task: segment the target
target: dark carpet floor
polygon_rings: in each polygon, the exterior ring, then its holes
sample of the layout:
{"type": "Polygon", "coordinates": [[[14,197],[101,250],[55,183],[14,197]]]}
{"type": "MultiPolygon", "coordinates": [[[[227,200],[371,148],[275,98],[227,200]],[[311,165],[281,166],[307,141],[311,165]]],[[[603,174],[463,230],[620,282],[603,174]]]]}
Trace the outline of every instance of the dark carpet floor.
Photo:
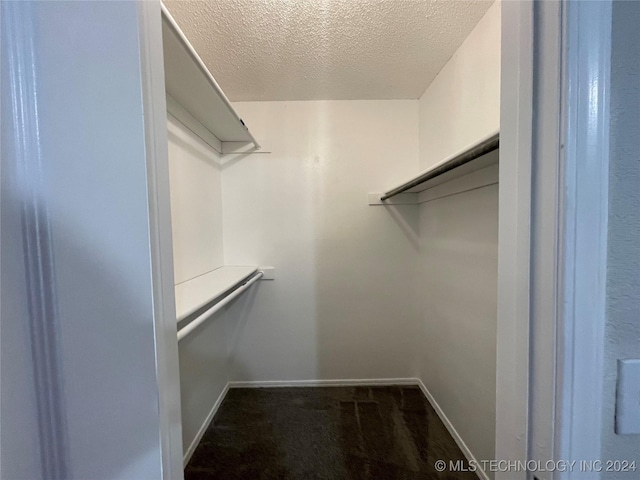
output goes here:
{"type": "Polygon", "coordinates": [[[477,475],[469,472],[437,472],[434,466],[436,460],[463,460],[464,456],[418,387],[405,386],[401,387],[351,387],[231,389],[185,469],[185,480],[226,479],[241,480],[275,479],[290,480],[370,480],[399,479],[477,480],[477,475]]]}

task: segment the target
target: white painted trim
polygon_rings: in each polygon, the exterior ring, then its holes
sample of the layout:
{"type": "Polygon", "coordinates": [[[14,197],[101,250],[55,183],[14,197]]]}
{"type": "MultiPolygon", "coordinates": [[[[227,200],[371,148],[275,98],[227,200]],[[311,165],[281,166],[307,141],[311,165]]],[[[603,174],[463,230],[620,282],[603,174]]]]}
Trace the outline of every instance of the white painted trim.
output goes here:
{"type": "MultiPolygon", "coordinates": [[[[522,2],[503,2],[502,143],[502,157],[511,160],[500,164],[500,208],[496,459],[505,460],[599,460],[602,377],[602,347],[604,339],[607,216],[608,100],[610,17],[610,2],[522,2]]],[[[584,473],[538,472],[535,477],[544,480],[596,478],[584,473]]],[[[525,477],[511,472],[496,474],[497,480],[525,477]]]]}
{"type": "Polygon", "coordinates": [[[320,380],[293,380],[271,381],[233,381],[228,384],[229,388],[265,388],[288,387],[312,387],[316,386],[320,387],[343,386],[378,386],[407,385],[418,385],[419,380],[416,378],[386,378],[384,379],[342,379],[320,380]]]}
{"type": "Polygon", "coordinates": [[[158,389],[159,428],[162,462],[162,474],[164,480],[184,478],[181,460],[182,450],[181,402],[176,331],[172,235],[170,202],[167,127],[167,109],[165,101],[164,69],[160,15],[160,6],[158,2],[138,2],[138,11],[141,87],[143,99],[149,221],[149,244],[153,290],[153,307],[156,361],[156,370],[158,389]]]}
{"type": "MultiPolygon", "coordinates": [[[[560,273],[564,255],[560,246],[563,190],[561,176],[563,151],[561,137],[563,119],[561,105],[564,98],[562,90],[562,68],[566,46],[563,42],[562,4],[558,2],[534,2],[535,36],[533,83],[534,87],[533,103],[531,209],[529,345],[529,385],[528,460],[543,462],[554,460],[556,374],[559,315],[559,306],[564,302],[560,294],[560,273]]],[[[540,480],[552,480],[554,472],[539,471],[534,475],[540,480]]]]}
{"type": "MultiPolygon", "coordinates": [[[[532,158],[533,44],[533,1],[523,0],[518,2],[502,2],[501,38],[501,132],[499,182],[498,302],[497,319],[496,430],[496,460],[526,461],[528,446],[529,384],[529,350],[531,211],[532,158]]],[[[526,472],[496,472],[496,480],[525,480],[526,472]]]]}
{"type": "MultiPolygon", "coordinates": [[[[472,462],[478,466],[477,475],[483,480],[491,480],[487,474],[481,467],[477,460],[456,429],[436,400],[424,384],[419,378],[415,378],[416,382],[425,396],[438,415],[438,416],[445,426],[469,462],[472,462]]],[[[486,461],[491,459],[482,459],[486,461]]]]}
{"type": "MultiPolygon", "coordinates": [[[[13,468],[14,471],[29,471],[40,478],[67,478],[73,470],[68,432],[68,399],[64,391],[63,349],[58,294],[59,279],[57,274],[50,213],[54,195],[48,191],[44,173],[44,166],[48,159],[42,152],[40,133],[44,122],[39,113],[38,88],[40,59],[33,39],[37,31],[37,7],[29,2],[4,2],[0,7],[1,23],[5,29],[2,39],[2,66],[6,68],[2,76],[2,98],[9,101],[3,106],[2,117],[2,140],[6,142],[1,150],[2,200],[8,207],[2,210],[2,225],[21,231],[18,241],[6,243],[1,252],[22,259],[22,268],[2,266],[2,274],[5,284],[14,284],[16,289],[24,289],[26,305],[2,311],[3,315],[9,313],[22,324],[22,337],[12,337],[30,350],[31,362],[25,363],[20,372],[32,386],[34,399],[25,399],[25,410],[32,405],[36,408],[26,413],[35,417],[34,429],[18,433],[31,439],[32,451],[22,453],[21,458],[13,460],[14,464],[33,462],[31,469],[13,468]]],[[[14,378],[3,378],[4,395],[14,378]]],[[[5,286],[0,294],[5,300],[8,293],[5,286]]],[[[16,417],[27,416],[22,412],[15,412],[16,417]]],[[[16,361],[9,357],[5,361],[16,361]]]]}
{"type": "MultiPolygon", "coordinates": [[[[611,2],[567,2],[564,7],[566,52],[563,91],[565,95],[563,116],[564,124],[564,158],[562,212],[561,218],[563,259],[560,269],[562,302],[559,306],[556,425],[555,457],[568,460],[601,460],[601,425],[603,392],[606,297],[609,143],[610,106],[611,2]]],[[[599,472],[575,472],[560,473],[556,478],[589,480],[600,478],[599,472]]]]}
{"type": "MultiPolygon", "coordinates": [[[[610,2],[538,2],[524,1],[502,3],[501,157],[500,180],[500,217],[496,421],[496,458],[503,460],[599,460],[600,423],[596,418],[600,409],[601,354],[597,350],[602,340],[604,276],[606,269],[606,167],[608,131],[607,82],[609,68],[610,2]]],[[[537,479],[587,478],[584,472],[566,476],[538,472],[537,479]]],[[[525,473],[496,473],[496,480],[525,479],[525,473]]]]}
{"type": "Polygon", "coordinates": [[[186,467],[206,431],[210,425],[230,388],[230,381],[225,386],[215,402],[213,406],[202,425],[183,456],[183,465],[186,467]]]}

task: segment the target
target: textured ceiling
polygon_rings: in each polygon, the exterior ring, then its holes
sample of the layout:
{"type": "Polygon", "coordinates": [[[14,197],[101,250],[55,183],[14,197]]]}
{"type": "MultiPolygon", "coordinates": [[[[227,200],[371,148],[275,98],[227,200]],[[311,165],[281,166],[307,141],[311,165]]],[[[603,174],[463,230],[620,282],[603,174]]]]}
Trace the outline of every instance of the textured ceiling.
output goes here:
{"type": "Polygon", "coordinates": [[[359,99],[414,99],[419,97],[487,10],[493,1],[482,0],[226,0],[198,1],[164,1],[169,10],[231,101],[270,100],[359,99]]]}

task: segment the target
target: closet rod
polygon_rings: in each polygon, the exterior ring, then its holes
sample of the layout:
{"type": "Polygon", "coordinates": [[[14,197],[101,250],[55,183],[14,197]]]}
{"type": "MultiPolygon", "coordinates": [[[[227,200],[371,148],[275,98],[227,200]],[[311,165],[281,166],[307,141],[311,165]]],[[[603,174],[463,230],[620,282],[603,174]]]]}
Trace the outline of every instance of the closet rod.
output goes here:
{"type": "Polygon", "coordinates": [[[204,312],[191,322],[177,332],[178,342],[188,335],[211,316],[220,310],[250,287],[254,283],[264,276],[264,272],[259,271],[244,283],[242,285],[220,301],[204,312]]]}
{"type": "Polygon", "coordinates": [[[499,132],[487,138],[469,149],[462,152],[445,161],[404,184],[385,193],[379,200],[384,201],[394,196],[416,187],[418,185],[472,161],[486,154],[499,148],[499,132]]]}
{"type": "Polygon", "coordinates": [[[250,131],[246,126],[233,107],[225,94],[202,60],[181,29],[165,5],[161,2],[161,10],[162,14],[172,28],[180,42],[183,46],[189,55],[201,71],[206,79],[223,103],[240,124],[241,123],[255,147],[258,151],[261,147],[250,131]]]}

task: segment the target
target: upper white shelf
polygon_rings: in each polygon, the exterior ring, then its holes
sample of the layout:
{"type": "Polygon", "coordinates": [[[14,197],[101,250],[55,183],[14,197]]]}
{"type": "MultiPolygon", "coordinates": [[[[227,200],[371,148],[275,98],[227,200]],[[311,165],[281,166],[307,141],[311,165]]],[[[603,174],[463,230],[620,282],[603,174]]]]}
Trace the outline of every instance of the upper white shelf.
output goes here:
{"type": "Polygon", "coordinates": [[[469,174],[498,162],[499,156],[497,151],[499,147],[499,133],[495,132],[480,141],[472,146],[445,159],[386,192],[380,198],[381,202],[403,193],[419,193],[435,186],[469,174]]]}
{"type": "Polygon", "coordinates": [[[252,143],[258,150],[260,146],[231,105],[228,99],[166,8],[162,4],[162,28],[165,76],[165,86],[167,94],[183,107],[187,112],[223,144],[227,142],[242,143],[252,143]]]}
{"type": "Polygon", "coordinates": [[[255,266],[224,266],[205,274],[179,284],[175,286],[176,310],[176,315],[179,322],[190,316],[211,302],[234,288],[253,275],[259,269],[255,266]]]}

